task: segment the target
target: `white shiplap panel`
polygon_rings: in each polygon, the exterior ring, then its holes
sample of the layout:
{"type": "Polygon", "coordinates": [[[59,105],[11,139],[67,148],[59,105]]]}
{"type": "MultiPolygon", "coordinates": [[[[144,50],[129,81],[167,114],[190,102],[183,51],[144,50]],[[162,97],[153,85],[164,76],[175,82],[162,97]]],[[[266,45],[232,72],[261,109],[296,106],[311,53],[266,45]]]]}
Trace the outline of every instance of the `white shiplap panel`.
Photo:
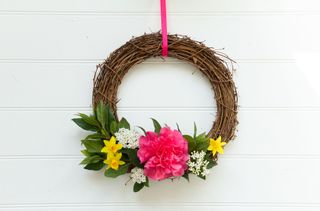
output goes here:
{"type": "Polygon", "coordinates": [[[150,210],[157,211],[164,211],[162,210],[171,211],[181,210],[188,211],[194,211],[195,209],[198,211],[213,211],[211,210],[220,211],[271,211],[318,211],[320,207],[316,205],[304,204],[266,204],[258,205],[254,203],[220,203],[212,205],[207,205],[206,203],[200,204],[194,204],[182,203],[182,205],[178,204],[169,205],[147,204],[130,205],[124,204],[119,205],[111,204],[107,205],[103,204],[80,204],[82,205],[74,204],[28,204],[16,205],[0,206],[0,211],[22,211],[26,210],[39,211],[99,211],[125,211],[129,210],[150,211],[150,210]]]}
{"type": "MultiPolygon", "coordinates": [[[[34,107],[57,108],[73,107],[88,108],[91,103],[92,80],[95,69],[95,63],[87,64],[61,63],[57,64],[47,63],[0,63],[0,107],[5,108],[34,107]]],[[[137,66],[125,76],[123,83],[119,90],[119,107],[134,108],[210,108],[215,106],[210,85],[191,65],[181,63],[177,64],[172,60],[168,60],[172,62],[158,63],[145,63],[137,66]],[[184,83],[179,83],[182,78],[184,83]],[[145,92],[147,87],[150,92],[145,92]]],[[[238,88],[239,96],[239,103],[242,108],[263,107],[320,107],[320,87],[317,79],[320,73],[317,69],[317,59],[307,59],[292,63],[239,63],[234,79],[238,88]]],[[[150,60],[155,62],[160,60],[150,60]]]]}
{"type": "Polygon", "coordinates": [[[152,182],[150,188],[137,194],[132,192],[132,184],[123,185],[128,179],[128,175],[115,179],[107,179],[100,173],[83,170],[78,164],[80,160],[74,159],[49,160],[45,159],[22,159],[0,160],[1,177],[0,184],[1,189],[0,196],[0,204],[31,203],[111,203],[120,204],[129,202],[141,205],[145,203],[200,203],[248,203],[318,203],[320,191],[320,173],[316,167],[320,160],[316,159],[281,159],[221,158],[218,166],[214,168],[206,181],[192,177],[190,183],[183,179],[173,182],[169,180],[158,182],[152,182]]]}
{"type": "MultiPolygon", "coordinates": [[[[22,0],[1,0],[1,11],[45,11],[88,12],[158,12],[159,8],[159,0],[135,0],[135,4],[131,4],[132,0],[120,0],[116,1],[112,0],[57,0],[53,1],[49,0],[30,0],[26,1],[22,0]]],[[[293,1],[291,0],[240,0],[201,0],[201,3],[197,0],[174,0],[167,3],[169,12],[227,12],[242,11],[246,12],[251,11],[258,12],[281,11],[279,12],[288,11],[320,11],[320,5],[318,0],[293,1]]]]}
{"type": "MultiPolygon", "coordinates": [[[[239,112],[239,119],[240,123],[238,128],[237,139],[226,147],[226,156],[235,156],[239,155],[244,156],[281,156],[306,157],[319,156],[319,150],[320,145],[317,137],[318,125],[318,121],[320,118],[320,111],[298,111],[276,110],[244,110],[239,112]]],[[[27,111],[23,112],[9,111],[2,111],[1,114],[0,128],[6,128],[1,131],[0,154],[0,158],[19,156],[81,156],[80,151],[81,150],[80,141],[87,133],[78,128],[71,120],[77,111],[27,111]]],[[[214,111],[181,111],[177,110],[169,111],[157,111],[153,110],[145,111],[121,111],[119,114],[126,117],[134,125],[139,125],[151,130],[152,126],[151,117],[157,118],[162,123],[166,123],[174,128],[177,121],[184,133],[193,133],[193,120],[197,123],[199,131],[208,131],[214,118],[214,111]]]]}
{"type": "MultiPolygon", "coordinates": [[[[139,36],[145,32],[156,31],[160,30],[160,19],[158,15],[129,15],[123,14],[101,15],[48,15],[0,14],[0,32],[1,36],[0,43],[0,60],[17,60],[22,59],[33,60],[37,59],[54,60],[78,60],[103,59],[111,52],[133,36],[139,36]]],[[[270,60],[287,60],[295,59],[295,55],[302,52],[320,51],[320,31],[315,28],[313,24],[306,24],[320,19],[320,14],[310,15],[245,15],[185,15],[172,15],[168,17],[169,32],[188,35],[197,40],[206,40],[206,45],[218,48],[224,48],[231,58],[243,60],[249,59],[270,60]]]]}

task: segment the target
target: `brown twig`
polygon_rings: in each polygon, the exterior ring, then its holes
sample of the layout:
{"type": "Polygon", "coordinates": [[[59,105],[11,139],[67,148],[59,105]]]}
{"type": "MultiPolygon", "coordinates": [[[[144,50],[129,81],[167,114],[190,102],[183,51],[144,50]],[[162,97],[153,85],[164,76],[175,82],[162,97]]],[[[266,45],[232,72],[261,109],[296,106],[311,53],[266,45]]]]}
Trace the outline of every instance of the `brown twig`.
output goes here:
{"type": "MultiPolygon", "coordinates": [[[[233,63],[234,61],[222,53],[206,46],[201,42],[195,41],[186,36],[174,35],[168,35],[169,52],[169,56],[192,64],[207,77],[214,91],[217,108],[217,113],[212,127],[207,136],[214,138],[221,135],[224,141],[231,141],[235,136],[236,127],[238,123],[237,118],[238,100],[236,88],[232,79],[233,63]],[[228,63],[231,64],[231,70],[229,70],[228,63]]],[[[96,106],[99,101],[102,100],[110,105],[117,117],[117,94],[118,88],[124,76],[133,66],[142,62],[151,57],[161,57],[161,48],[162,37],[160,33],[145,34],[138,37],[134,37],[125,44],[111,53],[109,57],[99,66],[94,79],[93,98],[93,106],[96,106]]]]}

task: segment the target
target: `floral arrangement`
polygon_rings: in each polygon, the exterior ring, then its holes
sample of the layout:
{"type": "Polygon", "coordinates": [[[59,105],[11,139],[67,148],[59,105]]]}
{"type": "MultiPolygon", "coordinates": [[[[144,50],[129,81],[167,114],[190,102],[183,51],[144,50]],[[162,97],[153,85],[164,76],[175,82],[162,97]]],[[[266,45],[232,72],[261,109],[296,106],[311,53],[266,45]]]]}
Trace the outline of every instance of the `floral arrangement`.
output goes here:
{"type": "Polygon", "coordinates": [[[129,173],[130,179],[133,183],[133,188],[134,192],[138,192],[144,187],[149,187],[149,180],[154,180],[158,181],[166,179],[174,179],[182,177],[189,181],[189,174],[193,174],[205,180],[210,169],[217,164],[217,154],[224,154],[223,146],[227,143],[223,141],[220,135],[216,139],[210,138],[205,133],[197,134],[197,128],[194,124],[194,132],[193,136],[182,134],[177,124],[177,129],[172,129],[167,125],[161,126],[157,120],[153,119],[154,131],[147,131],[140,126],[142,135],[132,128],[125,117],[118,121],[115,117],[110,106],[100,101],[94,109],[93,115],[79,114],[79,118],[72,119],[79,127],[85,130],[93,132],[84,138],[81,142],[85,148],[81,152],[85,157],[80,164],[84,166],[85,169],[98,171],[104,169],[104,176],[114,178],[129,173]]]}

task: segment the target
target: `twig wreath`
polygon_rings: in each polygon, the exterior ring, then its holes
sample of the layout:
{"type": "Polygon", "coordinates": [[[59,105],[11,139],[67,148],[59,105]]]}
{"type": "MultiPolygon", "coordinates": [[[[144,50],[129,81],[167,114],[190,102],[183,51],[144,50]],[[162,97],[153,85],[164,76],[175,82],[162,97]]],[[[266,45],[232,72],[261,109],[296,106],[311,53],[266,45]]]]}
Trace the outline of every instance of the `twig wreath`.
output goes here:
{"type": "Polygon", "coordinates": [[[201,42],[195,41],[186,36],[172,35],[166,35],[167,48],[164,48],[164,34],[158,33],[152,33],[133,38],[112,53],[102,64],[98,65],[94,78],[93,97],[93,115],[79,114],[79,118],[72,119],[81,128],[92,132],[81,141],[85,148],[81,152],[86,156],[81,163],[85,169],[98,171],[105,168],[104,176],[114,178],[129,173],[135,193],[145,187],[149,187],[149,180],[155,180],[174,179],[183,177],[189,180],[189,175],[193,174],[203,179],[208,175],[209,169],[217,164],[218,154],[224,154],[223,146],[235,137],[235,132],[237,124],[237,94],[235,85],[232,79],[233,61],[226,56],[206,46],[201,42]],[[216,117],[211,130],[207,133],[198,134],[196,125],[194,123],[194,134],[190,135],[183,134],[177,124],[177,129],[171,129],[168,125],[162,126],[157,120],[153,119],[154,131],[147,131],[140,126],[141,134],[124,118],[119,119],[117,113],[117,90],[123,78],[132,67],[143,62],[147,59],[153,57],[160,57],[164,55],[184,61],[193,65],[206,76],[212,86],[217,107],[216,117]],[[230,63],[232,70],[228,70],[230,63]]]}

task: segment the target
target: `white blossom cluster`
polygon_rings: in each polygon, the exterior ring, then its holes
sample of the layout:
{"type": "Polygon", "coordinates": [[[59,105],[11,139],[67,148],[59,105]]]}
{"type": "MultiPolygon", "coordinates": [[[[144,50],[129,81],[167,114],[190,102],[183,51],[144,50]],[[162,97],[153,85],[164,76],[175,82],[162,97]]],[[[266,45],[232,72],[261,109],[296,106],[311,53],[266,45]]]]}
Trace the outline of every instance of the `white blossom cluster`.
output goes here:
{"type": "Polygon", "coordinates": [[[129,148],[134,149],[138,147],[139,145],[138,138],[141,136],[135,130],[131,130],[124,128],[120,128],[118,132],[115,133],[116,139],[124,148],[129,148]]]}
{"type": "Polygon", "coordinates": [[[137,168],[137,167],[133,169],[132,168],[130,177],[134,183],[138,183],[140,184],[146,182],[146,177],[143,172],[143,169],[139,168],[137,168]]]}
{"type": "Polygon", "coordinates": [[[189,170],[194,174],[198,176],[200,175],[204,177],[208,175],[209,173],[209,169],[208,171],[207,166],[209,163],[208,161],[204,159],[206,154],[204,151],[199,152],[195,151],[194,151],[192,152],[191,153],[190,159],[188,162],[189,170]]]}

